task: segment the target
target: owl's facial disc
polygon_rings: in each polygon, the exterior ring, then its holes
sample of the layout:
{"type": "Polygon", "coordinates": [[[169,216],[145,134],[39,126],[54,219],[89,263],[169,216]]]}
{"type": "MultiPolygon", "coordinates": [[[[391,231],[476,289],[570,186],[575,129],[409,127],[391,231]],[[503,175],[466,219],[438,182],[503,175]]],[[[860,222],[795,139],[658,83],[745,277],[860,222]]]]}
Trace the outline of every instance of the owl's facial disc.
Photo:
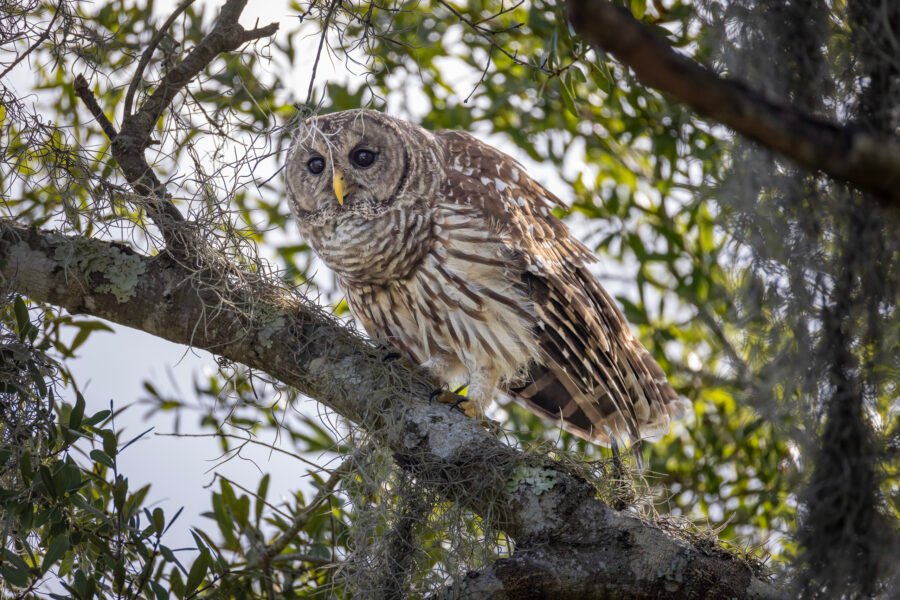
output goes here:
{"type": "Polygon", "coordinates": [[[404,186],[408,167],[408,159],[403,137],[395,122],[378,113],[367,111],[349,111],[316,118],[308,122],[298,132],[298,137],[288,163],[287,178],[295,211],[299,214],[337,215],[342,211],[349,211],[361,217],[378,214],[395,199],[404,186]]]}

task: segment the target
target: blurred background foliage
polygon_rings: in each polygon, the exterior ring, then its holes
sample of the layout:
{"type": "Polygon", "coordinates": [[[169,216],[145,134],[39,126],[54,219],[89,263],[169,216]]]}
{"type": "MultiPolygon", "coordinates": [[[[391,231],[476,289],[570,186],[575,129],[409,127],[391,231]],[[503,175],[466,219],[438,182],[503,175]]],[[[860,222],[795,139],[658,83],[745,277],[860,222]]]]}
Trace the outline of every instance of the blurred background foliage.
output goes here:
{"type": "MultiPolygon", "coordinates": [[[[803,518],[815,504],[814,465],[835,385],[828,316],[842,272],[868,264],[878,289],[853,282],[856,307],[841,314],[851,377],[861,397],[856,417],[866,440],[871,510],[859,531],[894,530],[898,514],[897,423],[897,241],[895,216],[872,208],[860,194],[796,169],[638,84],[626,68],[574,37],[561,2],[416,1],[375,3],[330,0],[288,3],[277,37],[215,60],[160,119],[148,158],[179,206],[245,268],[268,270],[347,314],[339,293],[290,222],[278,169],[296,120],[317,113],[372,106],[436,129],[465,129],[513,154],[568,206],[558,213],[601,258],[595,273],[619,300],[630,323],[696,411],[661,441],[647,446],[646,495],[640,510],[687,518],[784,574],[824,559],[803,552],[821,541],[804,533],[803,518]],[[853,214],[870,216],[855,239],[848,233],[853,214]],[[847,248],[868,248],[848,267],[847,248]]],[[[337,462],[309,465],[310,489],[278,502],[266,498],[270,474],[249,490],[221,478],[210,492],[210,523],[184,523],[147,504],[153,489],[131,489],[115,458],[134,440],[122,439],[114,423],[119,406],[90,416],[65,363],[104,324],[10,296],[2,313],[3,386],[0,390],[0,589],[11,598],[53,593],[63,597],[350,597],[377,583],[378,555],[389,550],[405,510],[425,502],[432,517],[418,532],[419,549],[397,591],[419,595],[509,550],[508,541],[480,530],[477,520],[418,494],[360,432],[332,417],[295,411],[296,393],[238,365],[222,363],[218,372],[198,377],[194,394],[170,398],[147,381],[141,409],[193,420],[231,455],[247,443],[272,445],[305,461],[330,457],[337,462]],[[164,543],[169,528],[191,528],[196,547],[177,554],[164,543]],[[284,532],[291,534],[273,560],[263,550],[284,532]],[[482,537],[487,543],[464,547],[460,541],[482,537]]],[[[216,3],[109,0],[94,2],[3,2],[0,127],[2,214],[20,222],[126,242],[149,254],[160,250],[159,235],[133,201],[101,130],[73,94],[73,74],[85,73],[101,106],[117,125],[136,65],[167,16],[177,12],[136,85],[135,106],[204,37],[220,7],[216,3]]],[[[897,66],[899,51],[864,54],[858,41],[881,30],[841,2],[630,0],[621,3],[681,51],[772,96],[823,116],[864,121],[859,108],[881,61],[897,66]]],[[[610,457],[509,403],[497,411],[512,443],[548,446],[592,462],[610,457]]],[[[895,131],[898,88],[886,86],[869,102],[869,126],[895,131]]],[[[860,583],[845,573],[839,583],[806,589],[828,597],[860,583]]]]}

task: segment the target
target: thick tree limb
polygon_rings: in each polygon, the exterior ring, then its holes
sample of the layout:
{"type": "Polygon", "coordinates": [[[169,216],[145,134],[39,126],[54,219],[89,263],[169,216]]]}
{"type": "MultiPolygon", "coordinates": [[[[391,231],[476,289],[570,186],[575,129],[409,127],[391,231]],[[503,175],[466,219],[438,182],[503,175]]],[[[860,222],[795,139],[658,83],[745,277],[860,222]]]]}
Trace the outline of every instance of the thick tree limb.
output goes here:
{"type": "Polygon", "coordinates": [[[433,486],[443,495],[482,516],[492,528],[504,531],[517,542],[515,556],[466,581],[458,592],[472,598],[576,597],[583,598],[771,598],[779,594],[744,562],[716,550],[703,549],[599,502],[590,483],[546,457],[526,455],[501,443],[472,420],[444,406],[425,401],[434,385],[425,374],[369,345],[306,300],[272,284],[240,274],[225,264],[192,271],[164,254],[149,259],[123,246],[41,231],[0,220],[0,282],[7,288],[76,313],[87,313],[182,344],[188,344],[265,371],[367,429],[378,442],[392,449],[398,463],[420,482],[433,486]]]}
{"type": "Polygon", "coordinates": [[[568,4],[570,22],[575,30],[593,45],[610,53],[632,69],[641,82],[668,95],[706,117],[720,123],[811,170],[824,172],[832,177],[872,192],[882,202],[900,209],[900,141],[897,137],[836,124],[807,114],[789,106],[777,103],[737,81],[720,77],[707,68],[677,52],[663,39],[633,17],[629,11],[606,0],[570,0],[568,4]]]}

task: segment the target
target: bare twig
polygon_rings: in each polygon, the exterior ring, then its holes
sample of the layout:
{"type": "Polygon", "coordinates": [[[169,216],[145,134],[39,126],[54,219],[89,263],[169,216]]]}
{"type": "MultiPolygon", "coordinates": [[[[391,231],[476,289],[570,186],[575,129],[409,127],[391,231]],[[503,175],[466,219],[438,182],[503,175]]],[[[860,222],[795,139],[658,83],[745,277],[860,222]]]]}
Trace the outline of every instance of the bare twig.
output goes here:
{"type": "Polygon", "coordinates": [[[93,93],[90,89],[89,84],[83,75],[79,74],[74,81],[74,90],[76,94],[83,102],[100,125],[105,135],[111,140],[115,139],[118,133],[99,105],[93,93]]]}
{"type": "Polygon", "coordinates": [[[328,33],[329,25],[335,9],[341,0],[332,0],[322,26],[322,30],[319,41],[315,58],[313,64],[307,93],[306,104],[311,107],[313,90],[321,55],[328,33]]]}
{"type": "Polygon", "coordinates": [[[35,41],[35,42],[13,61],[0,75],[0,80],[4,77],[18,65],[23,60],[30,54],[39,47],[42,43],[48,39],[59,14],[61,13],[63,4],[66,0],[60,0],[49,24],[47,28],[35,41]]]}
{"type": "Polygon", "coordinates": [[[154,35],[141,57],[131,81],[124,100],[124,106],[123,117],[126,118],[132,114],[132,110],[133,98],[142,78],[143,73],[150,61],[157,47],[173,23],[189,6],[193,4],[196,0],[184,0],[176,8],[154,35]]]}
{"type": "Polygon", "coordinates": [[[283,554],[280,554],[272,558],[272,562],[305,562],[320,567],[329,565],[334,562],[333,558],[328,558],[310,555],[303,553],[287,553],[283,554]]]}
{"type": "MultiPolygon", "coordinates": [[[[511,53],[495,41],[494,36],[495,32],[483,26],[484,20],[475,23],[445,0],[438,0],[438,4],[443,6],[455,16],[458,20],[466,25],[473,31],[490,43],[492,47],[497,49],[509,59],[518,64],[526,64],[518,58],[517,54],[511,53]]],[[[542,66],[538,68],[543,72],[549,74],[553,74],[553,71],[542,66]]],[[[502,11],[493,17],[496,17],[506,11],[502,11]]]]}
{"type": "MultiPolygon", "coordinates": [[[[495,36],[502,33],[507,33],[520,27],[522,22],[502,30],[495,30],[484,26],[485,23],[514,10],[520,6],[523,2],[518,2],[507,8],[501,7],[499,11],[492,15],[476,22],[457,9],[446,0],[437,0],[438,4],[444,6],[457,19],[478,35],[490,43],[491,49],[498,51],[514,63],[540,72],[550,77],[558,77],[581,61],[582,55],[577,56],[563,66],[556,68],[547,67],[548,58],[537,65],[527,62],[518,57],[518,52],[511,52],[496,41],[495,36]]],[[[490,58],[485,69],[485,75],[490,65],[490,58]]],[[[485,78],[483,74],[481,81],[485,78]]],[[[471,97],[471,93],[467,99],[471,97]]]]}
{"type": "Polygon", "coordinates": [[[609,52],[634,71],[638,79],[646,85],[665,93],[704,116],[720,123],[811,170],[821,171],[834,178],[870,191],[882,202],[900,209],[900,140],[895,136],[880,134],[833,123],[771,100],[740,82],[720,77],[707,68],[677,52],[663,39],[636,19],[628,10],[604,0],[571,0],[568,5],[570,22],[576,31],[592,44],[609,52]]]}

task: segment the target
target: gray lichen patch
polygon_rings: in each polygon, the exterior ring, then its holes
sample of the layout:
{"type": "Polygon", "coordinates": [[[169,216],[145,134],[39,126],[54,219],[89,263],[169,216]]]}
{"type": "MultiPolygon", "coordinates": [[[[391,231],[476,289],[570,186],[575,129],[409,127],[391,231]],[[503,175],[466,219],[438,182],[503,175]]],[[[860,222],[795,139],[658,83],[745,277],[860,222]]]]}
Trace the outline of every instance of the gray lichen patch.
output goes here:
{"type": "Polygon", "coordinates": [[[271,348],[273,341],[272,339],[275,334],[284,328],[287,322],[283,313],[274,309],[262,310],[255,316],[255,324],[257,327],[257,336],[261,345],[266,348],[271,348]]]}
{"type": "Polygon", "coordinates": [[[512,493],[516,492],[521,485],[529,485],[535,494],[540,495],[552,489],[557,482],[558,474],[556,471],[541,467],[520,466],[514,470],[507,482],[507,492],[512,493]]]}
{"type": "Polygon", "coordinates": [[[98,292],[112,294],[118,302],[123,303],[133,298],[141,276],[147,270],[143,258],[116,246],[102,246],[86,240],[66,239],[54,250],[54,258],[59,266],[67,270],[76,270],[88,277],[95,273],[102,275],[107,282],[95,285],[93,289],[98,292]]]}

